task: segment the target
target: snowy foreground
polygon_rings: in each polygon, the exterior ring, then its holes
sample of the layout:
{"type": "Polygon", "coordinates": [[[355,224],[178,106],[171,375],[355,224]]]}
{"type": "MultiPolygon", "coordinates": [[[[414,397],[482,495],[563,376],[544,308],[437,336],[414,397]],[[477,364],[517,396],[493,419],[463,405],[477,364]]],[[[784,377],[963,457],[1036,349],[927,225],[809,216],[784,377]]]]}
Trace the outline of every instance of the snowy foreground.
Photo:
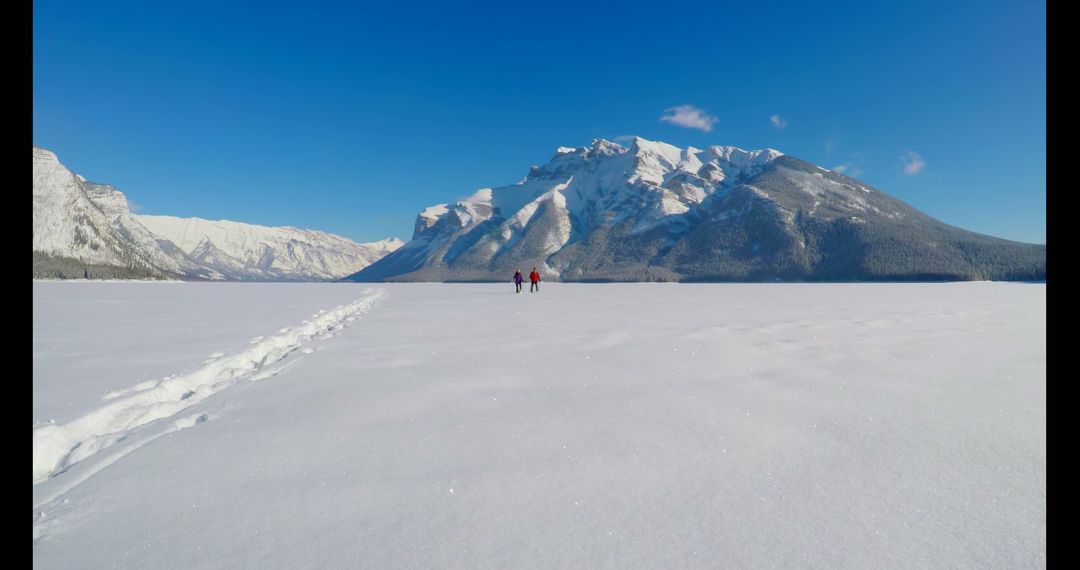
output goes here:
{"type": "Polygon", "coordinates": [[[543,284],[540,294],[514,294],[512,285],[107,283],[35,283],[33,304],[34,568],[358,568],[757,568],[1044,567],[1046,539],[1046,287],[1033,284],[543,284]]]}

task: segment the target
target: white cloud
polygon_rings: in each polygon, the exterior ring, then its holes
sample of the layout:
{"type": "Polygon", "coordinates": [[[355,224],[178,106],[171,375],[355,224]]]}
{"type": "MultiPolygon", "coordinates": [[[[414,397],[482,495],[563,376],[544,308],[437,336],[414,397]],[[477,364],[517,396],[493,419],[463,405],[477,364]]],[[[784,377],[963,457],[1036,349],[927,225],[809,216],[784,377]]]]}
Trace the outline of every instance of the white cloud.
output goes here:
{"type": "Polygon", "coordinates": [[[863,169],[853,162],[852,161],[848,161],[836,166],[831,169],[835,172],[845,175],[852,178],[857,178],[864,172],[863,169]]]}
{"type": "Polygon", "coordinates": [[[910,176],[917,174],[923,170],[926,164],[923,158],[917,153],[913,151],[908,151],[899,157],[903,164],[903,174],[910,176]]]}
{"type": "Polygon", "coordinates": [[[710,132],[718,119],[709,115],[702,109],[687,104],[666,109],[664,113],[658,120],[687,128],[699,129],[705,132],[710,132]]]}
{"type": "Polygon", "coordinates": [[[775,114],[770,117],[770,122],[778,131],[782,131],[788,124],[788,120],[784,119],[777,114],[775,114]]]}
{"type": "Polygon", "coordinates": [[[127,200],[128,208],[131,213],[138,213],[143,210],[142,206],[134,202],[129,198],[127,200]]]}
{"type": "Polygon", "coordinates": [[[824,146],[825,146],[825,150],[826,154],[831,154],[833,146],[833,142],[832,139],[826,139],[824,146]]]}

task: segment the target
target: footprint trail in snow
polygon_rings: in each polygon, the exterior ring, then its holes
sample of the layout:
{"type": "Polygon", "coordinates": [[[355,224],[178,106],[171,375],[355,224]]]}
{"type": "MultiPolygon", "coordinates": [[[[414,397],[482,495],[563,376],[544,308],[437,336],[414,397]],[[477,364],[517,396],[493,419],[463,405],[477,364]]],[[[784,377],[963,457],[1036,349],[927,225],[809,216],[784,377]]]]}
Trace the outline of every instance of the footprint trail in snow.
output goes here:
{"type": "MultiPolygon", "coordinates": [[[[329,338],[338,332],[358,315],[366,313],[386,296],[384,289],[366,290],[362,297],[351,303],[328,311],[322,310],[300,325],[280,329],[277,335],[253,338],[250,347],[234,355],[216,355],[200,368],[190,373],[171,376],[155,382],[143,382],[127,390],[107,394],[108,404],[70,422],[44,425],[33,430],[33,480],[34,486],[63,472],[73,465],[126,439],[138,428],[159,419],[171,417],[212,395],[243,380],[258,380],[276,374],[267,368],[313,340],[329,338]]],[[[302,353],[309,354],[311,349],[304,349],[302,353]]]]}

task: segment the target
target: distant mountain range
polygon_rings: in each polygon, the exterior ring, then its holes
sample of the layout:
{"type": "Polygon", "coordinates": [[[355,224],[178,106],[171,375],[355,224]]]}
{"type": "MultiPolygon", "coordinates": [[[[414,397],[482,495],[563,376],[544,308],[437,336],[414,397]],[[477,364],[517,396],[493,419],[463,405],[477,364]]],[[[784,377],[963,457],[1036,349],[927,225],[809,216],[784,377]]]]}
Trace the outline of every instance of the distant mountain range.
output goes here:
{"type": "Polygon", "coordinates": [[[335,280],[356,272],[401,246],[403,242],[395,238],[361,244],[333,234],[290,227],[267,227],[236,222],[132,214],[123,194],[112,186],[90,182],[64,167],[53,152],[34,146],[34,278],[173,278],[203,280],[229,280],[294,281],[335,280]]]}
{"type": "Polygon", "coordinates": [[[943,223],[862,182],[771,149],[748,151],[733,147],[685,148],[635,137],[628,147],[598,139],[587,147],[558,149],[551,160],[514,185],[481,189],[465,200],[428,207],[417,216],[413,238],[400,248],[347,278],[354,281],[507,281],[517,268],[527,273],[535,265],[549,281],[776,281],[953,280],[1045,280],[1046,245],[1021,243],[971,232],[943,223]]]}

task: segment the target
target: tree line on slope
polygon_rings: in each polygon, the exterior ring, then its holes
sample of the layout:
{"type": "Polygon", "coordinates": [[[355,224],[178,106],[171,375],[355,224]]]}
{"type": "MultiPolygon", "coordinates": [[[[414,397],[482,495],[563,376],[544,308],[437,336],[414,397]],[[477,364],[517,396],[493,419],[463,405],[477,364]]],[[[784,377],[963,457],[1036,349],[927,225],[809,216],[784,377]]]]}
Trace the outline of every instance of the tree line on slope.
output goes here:
{"type": "Polygon", "coordinates": [[[164,278],[159,272],[151,268],[143,266],[136,261],[132,261],[128,267],[88,264],[76,259],[51,255],[44,252],[33,251],[33,279],[160,279],[164,278]]]}

